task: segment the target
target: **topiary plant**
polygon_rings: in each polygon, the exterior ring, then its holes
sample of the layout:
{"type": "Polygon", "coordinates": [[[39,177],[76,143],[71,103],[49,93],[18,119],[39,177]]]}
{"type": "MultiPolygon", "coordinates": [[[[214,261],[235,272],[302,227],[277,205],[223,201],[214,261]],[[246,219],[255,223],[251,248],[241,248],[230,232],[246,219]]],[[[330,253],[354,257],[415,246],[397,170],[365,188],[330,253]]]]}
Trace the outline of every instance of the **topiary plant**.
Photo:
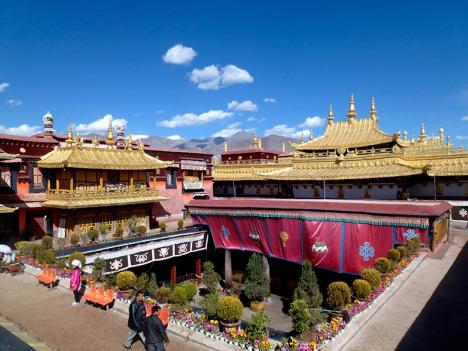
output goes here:
{"type": "Polygon", "coordinates": [[[146,234],[147,230],[146,226],[144,225],[140,225],[137,227],[137,231],[138,235],[143,236],[146,234]]]}
{"type": "Polygon", "coordinates": [[[187,295],[187,299],[190,301],[192,301],[194,297],[197,293],[197,286],[192,282],[188,282],[187,284],[186,282],[183,286],[185,290],[187,295]]]}
{"type": "Polygon", "coordinates": [[[28,255],[31,253],[32,243],[27,241],[19,241],[15,243],[15,247],[17,251],[18,249],[19,254],[28,255]]]}
{"type": "Polygon", "coordinates": [[[177,305],[182,306],[186,305],[188,301],[187,294],[183,286],[176,286],[173,290],[170,296],[170,302],[171,302],[177,305]]]}
{"type": "Polygon", "coordinates": [[[292,319],[293,328],[296,333],[301,334],[305,331],[309,329],[311,317],[307,302],[301,298],[297,300],[293,301],[289,309],[289,313],[292,319]]]}
{"type": "Polygon", "coordinates": [[[134,287],[135,283],[136,283],[137,279],[136,275],[132,272],[130,271],[125,271],[117,273],[116,280],[116,284],[119,290],[129,290],[134,287]]]}
{"type": "Polygon", "coordinates": [[[338,282],[334,282],[329,285],[327,289],[327,294],[328,296],[327,301],[329,305],[333,308],[337,309],[341,309],[351,302],[351,291],[348,285],[345,282],[339,281],[338,282]]]}
{"type": "Polygon", "coordinates": [[[43,263],[50,265],[54,264],[56,260],[56,257],[54,252],[52,249],[48,249],[44,251],[43,256],[43,260],[42,258],[43,263]]]}
{"type": "Polygon", "coordinates": [[[156,292],[158,288],[157,284],[156,275],[154,272],[152,272],[148,283],[146,288],[147,292],[153,295],[156,295],[156,292]]]}
{"type": "Polygon", "coordinates": [[[92,228],[87,231],[87,233],[88,239],[92,242],[94,242],[98,237],[98,231],[96,229],[92,228]]]}
{"type": "Polygon", "coordinates": [[[400,255],[401,258],[405,258],[407,255],[407,251],[406,247],[402,246],[398,246],[395,248],[399,251],[400,255]]]}
{"type": "Polygon", "coordinates": [[[217,310],[216,308],[217,315],[221,320],[227,323],[235,323],[239,321],[243,313],[243,306],[241,301],[236,297],[231,296],[227,296],[222,298],[218,301],[217,310]]]}
{"type": "Polygon", "coordinates": [[[76,259],[80,261],[82,265],[82,267],[84,266],[86,261],[86,257],[83,253],[76,251],[69,256],[68,261],[70,268],[71,266],[72,261],[76,259]]]}
{"type": "Polygon", "coordinates": [[[114,236],[117,239],[121,239],[123,236],[124,230],[121,225],[118,225],[115,231],[114,236]]]}
{"type": "Polygon", "coordinates": [[[391,268],[391,264],[390,260],[384,257],[380,257],[375,260],[374,265],[375,269],[379,271],[381,274],[385,274],[388,273],[391,268]]]}
{"type": "Polygon", "coordinates": [[[407,249],[408,249],[409,254],[413,254],[418,252],[419,251],[421,242],[419,238],[417,237],[416,237],[409,240],[408,241],[407,249]]]}
{"type": "Polygon", "coordinates": [[[265,273],[265,269],[263,259],[260,254],[253,253],[250,258],[247,265],[246,269],[247,273],[247,277],[245,283],[245,288],[244,293],[246,297],[253,301],[261,302],[270,292],[270,287],[269,283],[268,278],[265,273]]]}
{"type": "Polygon", "coordinates": [[[206,261],[203,265],[203,275],[202,280],[210,294],[216,293],[219,281],[220,281],[221,277],[216,271],[215,272],[214,266],[210,261],[206,261]]]}
{"type": "Polygon", "coordinates": [[[94,260],[93,264],[92,275],[94,280],[98,282],[102,280],[102,274],[106,266],[106,261],[103,259],[99,257],[98,257],[94,260]]]}
{"type": "Polygon", "coordinates": [[[252,340],[263,340],[269,336],[268,329],[267,329],[271,323],[271,319],[263,312],[253,314],[248,323],[246,330],[247,336],[252,340]]]}
{"type": "Polygon", "coordinates": [[[301,299],[305,300],[310,308],[315,308],[320,307],[323,301],[323,297],[320,291],[317,278],[310,262],[305,261],[302,267],[302,271],[300,279],[298,285],[295,290],[293,296],[293,300],[301,299]]]}
{"type": "Polygon", "coordinates": [[[355,279],[352,284],[352,289],[355,296],[359,299],[367,299],[371,292],[372,292],[372,288],[369,282],[363,279],[355,279]]]}
{"type": "Polygon", "coordinates": [[[139,275],[135,284],[135,290],[137,291],[141,291],[146,292],[147,286],[149,281],[149,277],[147,273],[145,272],[144,272],[139,275]]]}
{"type": "Polygon", "coordinates": [[[35,259],[38,259],[42,250],[41,245],[39,244],[33,244],[31,248],[30,256],[35,259]]]}
{"type": "Polygon", "coordinates": [[[77,246],[80,240],[80,236],[76,233],[72,233],[70,236],[70,244],[73,246],[77,246]]]}
{"type": "Polygon", "coordinates": [[[50,249],[52,249],[52,237],[48,235],[46,235],[42,237],[41,242],[41,248],[45,250],[50,249]]]}
{"type": "Polygon", "coordinates": [[[381,280],[380,272],[375,269],[371,268],[366,268],[361,271],[361,278],[367,281],[368,281],[372,288],[374,290],[379,287],[381,280]]]}
{"type": "Polygon", "coordinates": [[[171,290],[167,287],[163,286],[156,290],[156,299],[160,304],[164,304],[168,302],[171,295],[171,290]]]}
{"type": "Polygon", "coordinates": [[[214,294],[207,294],[202,301],[201,304],[204,309],[206,314],[209,319],[214,319],[218,316],[216,311],[219,299],[219,295],[216,293],[212,293],[214,294]]]}
{"type": "Polygon", "coordinates": [[[387,255],[387,256],[391,261],[396,262],[400,259],[401,255],[399,250],[395,249],[390,249],[387,255]]]}
{"type": "Polygon", "coordinates": [[[166,230],[166,224],[165,222],[161,222],[159,223],[159,227],[162,233],[163,232],[166,230]]]}
{"type": "Polygon", "coordinates": [[[183,219],[179,219],[177,223],[178,225],[178,229],[182,229],[184,227],[184,223],[183,219]]]}

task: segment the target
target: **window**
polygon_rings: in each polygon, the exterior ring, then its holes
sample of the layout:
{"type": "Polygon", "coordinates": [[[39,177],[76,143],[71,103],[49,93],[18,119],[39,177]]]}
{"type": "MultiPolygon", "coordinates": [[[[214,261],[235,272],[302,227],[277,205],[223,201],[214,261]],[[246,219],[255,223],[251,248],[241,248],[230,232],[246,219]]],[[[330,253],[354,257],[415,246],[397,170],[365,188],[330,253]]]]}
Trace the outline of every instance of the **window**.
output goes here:
{"type": "Polygon", "coordinates": [[[91,229],[95,229],[96,227],[95,222],[95,218],[93,217],[83,217],[79,219],[79,223],[78,225],[80,234],[85,234],[91,229]]]}
{"type": "Polygon", "coordinates": [[[169,189],[176,189],[177,187],[177,169],[172,169],[168,168],[170,169],[166,169],[166,188],[169,189]]]}
{"type": "Polygon", "coordinates": [[[1,167],[0,170],[0,187],[11,187],[11,172],[9,168],[10,167],[1,167]]]}
{"type": "Polygon", "coordinates": [[[100,229],[99,227],[100,231],[103,226],[106,230],[106,232],[110,232],[112,229],[112,218],[109,216],[102,216],[100,222],[100,229]]]}
{"type": "Polygon", "coordinates": [[[33,184],[34,188],[44,187],[43,186],[43,177],[42,173],[38,167],[36,165],[33,169],[33,184]]]}
{"type": "Polygon", "coordinates": [[[30,162],[29,165],[30,188],[30,192],[40,192],[45,191],[45,178],[42,173],[40,169],[38,167],[36,162],[30,162]]]}

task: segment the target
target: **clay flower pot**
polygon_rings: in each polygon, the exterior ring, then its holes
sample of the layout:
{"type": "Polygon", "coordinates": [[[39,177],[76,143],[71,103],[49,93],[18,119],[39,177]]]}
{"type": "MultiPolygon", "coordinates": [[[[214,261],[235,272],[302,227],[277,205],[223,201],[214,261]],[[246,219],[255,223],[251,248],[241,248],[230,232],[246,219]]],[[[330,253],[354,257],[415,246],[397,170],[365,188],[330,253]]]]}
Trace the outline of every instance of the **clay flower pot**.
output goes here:
{"type": "Polygon", "coordinates": [[[251,310],[255,312],[262,312],[260,311],[264,310],[264,301],[251,301],[250,306],[251,310]]]}

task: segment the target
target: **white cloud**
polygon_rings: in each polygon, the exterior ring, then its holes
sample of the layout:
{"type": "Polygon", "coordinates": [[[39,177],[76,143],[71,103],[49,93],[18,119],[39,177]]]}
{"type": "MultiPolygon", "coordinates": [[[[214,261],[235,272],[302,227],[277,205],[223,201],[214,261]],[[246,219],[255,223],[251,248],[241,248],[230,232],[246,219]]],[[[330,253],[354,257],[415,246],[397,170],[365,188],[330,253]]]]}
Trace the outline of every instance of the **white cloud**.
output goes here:
{"type": "Polygon", "coordinates": [[[460,140],[468,140],[468,136],[460,135],[459,135],[455,137],[457,138],[455,139],[460,140]]]}
{"type": "Polygon", "coordinates": [[[145,139],[149,137],[149,135],[141,134],[131,134],[132,136],[132,140],[134,140],[145,139]]]}
{"type": "Polygon", "coordinates": [[[265,118],[261,118],[253,117],[254,116],[247,118],[246,122],[247,121],[248,122],[253,122],[260,123],[266,120],[265,118]]]}
{"type": "Polygon", "coordinates": [[[215,65],[211,65],[200,69],[194,69],[189,75],[190,80],[201,90],[215,90],[236,84],[245,84],[252,83],[254,79],[249,72],[234,65],[227,65],[223,67],[219,67],[215,65]]]}
{"type": "Polygon", "coordinates": [[[463,116],[461,119],[461,120],[466,121],[468,121],[468,114],[467,116],[463,116]]]}
{"type": "Polygon", "coordinates": [[[239,103],[238,101],[234,100],[229,103],[228,104],[228,109],[232,110],[241,111],[249,111],[251,112],[258,111],[258,108],[256,104],[249,100],[246,100],[239,103]]]}
{"type": "Polygon", "coordinates": [[[167,63],[182,65],[185,64],[189,64],[193,60],[196,55],[197,57],[197,52],[193,48],[184,46],[181,44],[177,44],[167,50],[167,51],[162,57],[163,61],[167,63]]]}
{"type": "Polygon", "coordinates": [[[4,92],[10,85],[10,84],[6,82],[2,82],[1,84],[0,82],[0,93],[4,92]]]}
{"type": "Polygon", "coordinates": [[[27,124],[22,124],[22,125],[15,127],[6,127],[2,125],[0,125],[0,133],[10,134],[19,135],[32,135],[37,133],[41,130],[39,126],[30,126],[27,124]]]}
{"type": "Polygon", "coordinates": [[[157,125],[168,128],[173,128],[187,126],[200,125],[227,118],[233,115],[233,112],[228,112],[221,110],[211,110],[205,113],[197,114],[191,113],[179,114],[175,116],[168,120],[157,121],[157,125]]]}
{"type": "Polygon", "coordinates": [[[180,135],[176,134],[174,135],[172,135],[165,137],[172,140],[181,140],[183,139],[180,135]]]}
{"type": "Polygon", "coordinates": [[[290,127],[285,124],[279,124],[281,125],[277,125],[272,128],[265,130],[265,131],[264,135],[267,136],[272,134],[279,135],[296,139],[300,139],[303,134],[304,138],[308,138],[310,134],[310,130],[302,130],[298,129],[295,127],[290,127]]]}
{"type": "Polygon", "coordinates": [[[102,134],[106,132],[111,121],[114,129],[120,126],[126,126],[128,122],[124,118],[114,119],[111,114],[108,114],[95,121],[88,124],[79,124],[74,126],[74,130],[83,134],[87,134],[94,133],[102,134]]]}
{"type": "Polygon", "coordinates": [[[312,117],[307,117],[304,122],[299,125],[300,128],[312,128],[319,127],[323,125],[325,120],[322,118],[318,116],[314,116],[312,117]]]}
{"type": "Polygon", "coordinates": [[[10,99],[6,101],[6,105],[11,108],[22,106],[23,102],[22,100],[14,99],[10,99]]]}
{"type": "Polygon", "coordinates": [[[241,131],[242,129],[238,127],[242,124],[239,122],[237,122],[229,125],[228,126],[228,127],[217,132],[212,135],[212,137],[223,137],[225,138],[230,137],[235,134],[241,131]]]}
{"type": "Polygon", "coordinates": [[[276,98],[269,97],[265,97],[263,101],[266,103],[275,103],[277,102],[276,98]]]}

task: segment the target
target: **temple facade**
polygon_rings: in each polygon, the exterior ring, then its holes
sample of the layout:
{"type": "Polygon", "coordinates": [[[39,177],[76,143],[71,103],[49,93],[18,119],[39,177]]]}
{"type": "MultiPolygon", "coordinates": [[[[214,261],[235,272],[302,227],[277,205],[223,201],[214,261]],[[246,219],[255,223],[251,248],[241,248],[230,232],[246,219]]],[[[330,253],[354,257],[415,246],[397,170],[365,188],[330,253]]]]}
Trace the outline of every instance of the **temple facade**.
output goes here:
{"type": "Polygon", "coordinates": [[[376,199],[385,200],[414,198],[421,199],[447,199],[459,204],[468,198],[468,152],[461,147],[454,147],[449,137],[444,136],[444,130],[440,129],[437,136],[428,136],[423,124],[418,137],[408,137],[407,132],[397,131],[391,135],[379,130],[378,119],[374,99],[372,99],[369,117],[357,118],[354,97],[351,96],[346,120],[339,121],[335,119],[332,105],[329,109],[325,134],[314,138],[312,132],[309,141],[302,138],[299,143],[291,143],[292,153],[278,152],[274,153],[261,147],[261,143],[254,137],[251,149],[225,151],[221,156],[221,162],[214,167],[214,195],[222,197],[269,197],[311,199],[376,199]]]}

